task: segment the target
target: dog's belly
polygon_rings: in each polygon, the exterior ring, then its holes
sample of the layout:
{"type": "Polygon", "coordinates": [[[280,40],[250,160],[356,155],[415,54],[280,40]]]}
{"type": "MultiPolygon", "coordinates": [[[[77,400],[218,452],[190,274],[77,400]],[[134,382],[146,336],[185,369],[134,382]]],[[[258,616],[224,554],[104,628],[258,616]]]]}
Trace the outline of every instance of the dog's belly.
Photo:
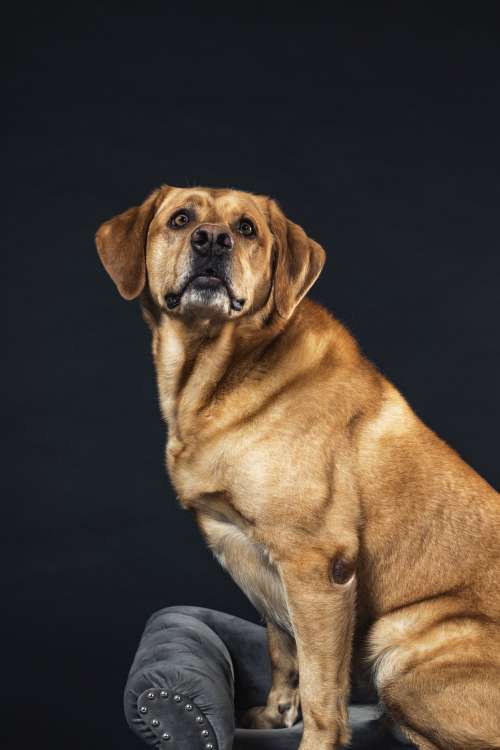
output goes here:
{"type": "Polygon", "coordinates": [[[210,548],[220,563],[229,573],[264,618],[293,634],[284,589],[279,572],[265,547],[251,540],[244,531],[232,523],[216,519],[201,512],[198,516],[198,521],[210,548]]]}

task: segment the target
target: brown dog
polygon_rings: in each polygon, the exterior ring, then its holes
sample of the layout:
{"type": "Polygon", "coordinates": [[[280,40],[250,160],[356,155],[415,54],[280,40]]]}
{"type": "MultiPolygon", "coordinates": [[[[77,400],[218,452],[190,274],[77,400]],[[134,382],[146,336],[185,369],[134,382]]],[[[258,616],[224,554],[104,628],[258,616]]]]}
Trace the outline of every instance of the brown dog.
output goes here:
{"type": "Polygon", "coordinates": [[[300,750],[333,750],[350,740],[347,715],[353,640],[362,645],[373,667],[373,682],[388,713],[421,750],[463,750],[500,748],[500,503],[498,494],[417,418],[399,392],[363,357],[351,335],[323,308],[303,298],[321,271],[326,254],[268,198],[230,190],[159,188],[142,204],[101,225],[96,242],[102,262],[126,300],[139,297],[151,331],[162,413],[168,424],[167,462],[170,476],[183,506],[191,510],[210,547],[267,621],[274,682],[266,706],[251,710],[245,721],[254,726],[288,726],[296,720],[300,700],[305,727],[300,750]]]}

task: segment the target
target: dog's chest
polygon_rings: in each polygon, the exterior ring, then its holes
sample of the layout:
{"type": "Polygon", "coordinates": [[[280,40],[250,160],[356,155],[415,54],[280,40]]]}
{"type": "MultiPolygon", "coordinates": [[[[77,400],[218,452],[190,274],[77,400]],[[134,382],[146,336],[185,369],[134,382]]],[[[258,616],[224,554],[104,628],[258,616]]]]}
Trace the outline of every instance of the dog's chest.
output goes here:
{"type": "Polygon", "coordinates": [[[240,513],[252,519],[265,511],[268,497],[267,482],[271,487],[273,479],[269,479],[265,451],[252,451],[250,456],[237,456],[222,443],[217,443],[206,445],[197,450],[183,451],[176,456],[173,451],[168,452],[169,472],[182,503],[187,507],[195,508],[199,525],[208,544],[215,556],[265,619],[273,622],[291,632],[291,628],[284,590],[278,569],[265,546],[255,541],[236,518],[240,513]],[[216,499],[227,494],[235,503],[234,507],[216,499]],[[213,513],[215,508],[217,517],[213,513]]]}
{"type": "Polygon", "coordinates": [[[198,515],[198,521],[207,542],[219,562],[229,573],[263,617],[293,634],[284,589],[278,568],[264,546],[252,540],[248,534],[234,523],[214,518],[201,511],[198,515]]]}
{"type": "Polygon", "coordinates": [[[167,456],[169,473],[181,502],[188,504],[190,499],[206,493],[226,492],[230,495],[236,508],[245,516],[257,520],[265,517],[267,524],[281,520],[284,502],[289,512],[298,513],[303,506],[300,500],[306,491],[309,504],[316,497],[323,497],[324,489],[315,470],[314,442],[305,442],[302,436],[293,434],[290,429],[285,435],[284,420],[275,430],[272,424],[267,426],[264,440],[258,429],[234,431],[220,436],[206,438],[202,432],[189,442],[179,445],[175,439],[169,441],[167,456]]]}

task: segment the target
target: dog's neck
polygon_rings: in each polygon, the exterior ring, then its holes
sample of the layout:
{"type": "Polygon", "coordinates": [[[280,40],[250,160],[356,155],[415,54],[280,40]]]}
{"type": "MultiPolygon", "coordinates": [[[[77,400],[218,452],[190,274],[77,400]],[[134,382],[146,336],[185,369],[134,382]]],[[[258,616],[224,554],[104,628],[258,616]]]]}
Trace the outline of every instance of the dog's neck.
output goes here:
{"type": "Polygon", "coordinates": [[[329,315],[312,302],[304,300],[289,321],[266,314],[243,317],[233,321],[213,322],[208,320],[186,321],[179,317],[163,314],[153,332],[153,351],[156,368],[161,409],[169,428],[169,441],[177,440],[181,446],[213,429],[221,429],[228,419],[243,419],[295,378],[314,365],[325,349],[325,336],[316,338],[311,329],[311,315],[329,315]],[[309,355],[304,358],[298,350],[306,345],[309,355]],[[286,359],[286,367],[277,368],[275,363],[286,359]],[[232,399],[235,408],[226,410],[227,401],[232,399]]]}
{"type": "Polygon", "coordinates": [[[153,348],[158,380],[161,407],[171,433],[173,425],[192,423],[197,415],[207,411],[214,402],[228,392],[234,384],[243,380],[246,373],[259,361],[262,351],[280,335],[285,327],[283,320],[263,326],[241,319],[233,321],[217,321],[205,320],[187,321],[173,316],[163,315],[154,336],[153,348]]]}

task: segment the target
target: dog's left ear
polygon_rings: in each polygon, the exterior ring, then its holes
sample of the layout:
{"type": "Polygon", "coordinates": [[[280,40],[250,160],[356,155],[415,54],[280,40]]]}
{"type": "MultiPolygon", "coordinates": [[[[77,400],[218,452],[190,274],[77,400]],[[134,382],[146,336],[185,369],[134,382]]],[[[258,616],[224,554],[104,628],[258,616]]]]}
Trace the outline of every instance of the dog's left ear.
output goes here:
{"type": "Polygon", "coordinates": [[[288,219],[283,213],[275,201],[270,200],[268,206],[270,221],[270,227],[275,240],[274,298],[276,308],[280,316],[284,318],[289,318],[298,304],[316,281],[323,267],[326,257],[324,249],[316,242],[308,237],[302,228],[288,219]]]}
{"type": "Polygon", "coordinates": [[[115,283],[121,295],[128,301],[138,297],[144,288],[146,281],[146,266],[145,255],[147,235],[150,224],[161,201],[169,188],[163,187],[156,190],[139,206],[133,207],[102,224],[97,231],[95,239],[99,256],[105,268],[115,283]]]}

